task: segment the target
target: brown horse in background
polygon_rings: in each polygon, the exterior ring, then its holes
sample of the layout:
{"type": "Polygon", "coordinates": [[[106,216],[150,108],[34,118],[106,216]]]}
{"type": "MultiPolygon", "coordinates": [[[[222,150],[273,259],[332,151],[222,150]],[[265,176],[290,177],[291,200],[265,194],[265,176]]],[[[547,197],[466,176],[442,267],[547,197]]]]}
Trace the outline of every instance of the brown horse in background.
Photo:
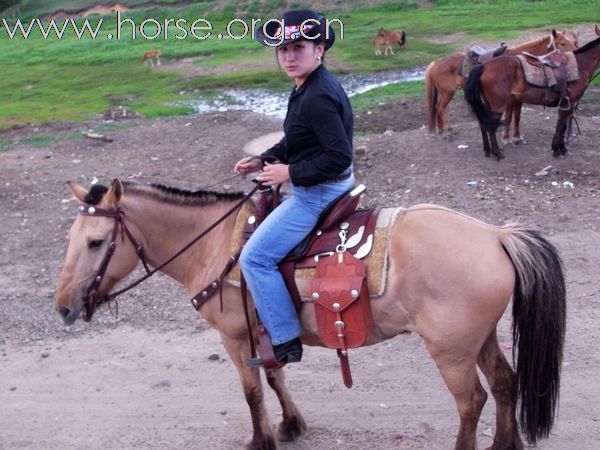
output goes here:
{"type": "MultiPolygon", "coordinates": [[[[565,281],[561,262],[555,248],[536,231],[514,225],[492,226],[455,211],[433,205],[419,205],[406,209],[398,209],[387,238],[387,280],[384,294],[371,301],[373,329],[365,345],[375,344],[412,330],[419,334],[456,402],[460,422],[454,448],[458,450],[475,450],[478,421],[488,395],[480,381],[478,367],[486,378],[497,408],[493,449],[523,449],[515,414],[519,404],[522,430],[529,443],[548,436],[552,426],[558,401],[566,316],[565,281]],[[499,344],[496,327],[512,299],[515,372],[509,365],[499,344]]],[[[235,215],[225,216],[243,196],[202,191],[190,192],[157,185],[141,185],[114,180],[109,189],[96,185],[89,191],[82,186],[70,184],[71,191],[83,205],[70,230],[69,244],[55,294],[55,308],[66,324],[73,324],[84,310],[89,321],[97,304],[89,305],[86,293],[92,285],[97,299],[108,293],[121,280],[134,270],[142,254],[144,263],[157,268],[191,242],[196,242],[189,250],[167,264],[161,271],[183,284],[191,297],[199,292],[219,275],[230,259],[229,248],[236,219],[235,215]],[[196,241],[201,231],[206,230],[224,218],[207,238],[196,241]]],[[[219,333],[239,376],[252,418],[253,436],[246,449],[277,449],[277,441],[266,411],[259,370],[243,364],[252,355],[239,288],[224,283],[221,305],[217,294],[200,306],[200,313],[219,333]]],[[[282,406],[283,420],[279,427],[279,440],[294,440],[306,430],[305,422],[285,385],[283,369],[267,369],[266,379],[282,406]]],[[[313,303],[304,303],[300,315],[303,328],[302,342],[307,345],[324,346],[318,334],[313,303]]]]}
{"type": "MultiPolygon", "coordinates": [[[[439,134],[452,134],[452,125],[446,113],[446,109],[458,88],[464,89],[466,78],[460,74],[460,68],[466,54],[462,52],[457,52],[434,61],[427,67],[425,74],[425,93],[428,115],[428,129],[430,133],[436,133],[436,127],[439,134]]],[[[554,48],[562,51],[572,51],[577,47],[577,43],[566,37],[566,29],[560,32],[553,29],[551,34],[507,49],[505,54],[512,55],[520,54],[524,51],[537,55],[544,55],[554,48]]],[[[518,124],[520,110],[514,112],[515,122],[515,143],[522,142],[518,124]]],[[[510,122],[505,124],[504,139],[508,143],[510,122]]],[[[574,40],[578,37],[573,33],[574,40]]]]}
{"type": "Polygon", "coordinates": [[[385,51],[384,55],[388,55],[388,49],[393,56],[393,47],[396,46],[401,49],[405,45],[406,39],[406,33],[401,30],[388,31],[383,28],[379,28],[377,36],[373,39],[373,43],[375,55],[381,55],[381,48],[384,47],[385,51]]]}
{"type": "MultiPolygon", "coordinates": [[[[515,56],[501,56],[473,69],[470,74],[465,87],[465,97],[473,114],[477,117],[482,133],[485,156],[493,155],[500,161],[504,156],[498,145],[495,133],[501,122],[501,116],[504,111],[520,110],[523,103],[555,107],[559,106],[557,125],[552,141],[553,156],[558,157],[567,153],[565,142],[565,134],[567,123],[600,63],[600,37],[574,51],[580,79],[567,83],[567,101],[559,105],[561,95],[559,91],[551,88],[534,87],[527,83],[521,63],[515,56]]],[[[506,115],[505,122],[510,121],[510,116],[506,115]]]]}

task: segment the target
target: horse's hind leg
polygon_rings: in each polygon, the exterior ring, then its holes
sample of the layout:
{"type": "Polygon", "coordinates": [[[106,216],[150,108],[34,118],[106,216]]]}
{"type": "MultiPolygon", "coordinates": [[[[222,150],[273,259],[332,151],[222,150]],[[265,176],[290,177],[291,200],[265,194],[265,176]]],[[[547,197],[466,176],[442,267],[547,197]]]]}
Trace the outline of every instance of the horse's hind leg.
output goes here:
{"type": "Polygon", "coordinates": [[[284,373],[283,369],[271,369],[266,371],[266,378],[269,385],[276,394],[282,407],[283,419],[278,428],[279,438],[280,441],[293,441],[306,431],[306,424],[303,418],[292,399],[285,384],[284,373]]]}
{"type": "Polygon", "coordinates": [[[438,121],[438,129],[440,133],[445,133],[450,137],[452,133],[452,125],[447,115],[446,110],[448,105],[453,98],[455,91],[451,91],[450,93],[445,92],[442,90],[438,90],[438,101],[436,106],[438,121]]]}
{"type": "Polygon", "coordinates": [[[516,418],[517,387],[515,374],[508,363],[499,346],[495,330],[488,338],[484,344],[478,358],[478,364],[487,380],[496,404],[496,430],[493,444],[489,450],[511,450],[522,449],[523,445],[519,435],[516,418]]]}
{"type": "Polygon", "coordinates": [[[502,142],[506,147],[510,142],[510,129],[511,123],[513,119],[513,113],[514,111],[512,103],[507,103],[504,114],[504,125],[503,129],[502,142]]]}
{"type": "Polygon", "coordinates": [[[495,131],[490,131],[489,134],[491,146],[491,150],[492,154],[496,157],[497,161],[499,161],[505,158],[505,157],[502,151],[499,147],[497,140],[496,133],[495,131]]]}
{"type": "Polygon", "coordinates": [[[430,346],[427,345],[448,388],[454,397],[457,407],[460,419],[459,429],[455,444],[454,450],[474,450],[476,446],[476,430],[480,415],[487,398],[487,394],[482,386],[477,373],[475,360],[467,356],[459,357],[451,351],[445,351],[449,355],[447,360],[431,352],[430,346]]]}
{"type": "Polygon", "coordinates": [[[483,126],[480,126],[480,131],[481,129],[483,147],[484,149],[484,153],[486,157],[490,157],[491,154],[491,150],[489,138],[489,133],[485,130],[483,126]]]}
{"type": "Polygon", "coordinates": [[[522,102],[518,102],[513,105],[513,120],[514,124],[513,137],[513,145],[523,144],[527,143],[521,134],[520,129],[520,122],[522,110],[522,102]]]}

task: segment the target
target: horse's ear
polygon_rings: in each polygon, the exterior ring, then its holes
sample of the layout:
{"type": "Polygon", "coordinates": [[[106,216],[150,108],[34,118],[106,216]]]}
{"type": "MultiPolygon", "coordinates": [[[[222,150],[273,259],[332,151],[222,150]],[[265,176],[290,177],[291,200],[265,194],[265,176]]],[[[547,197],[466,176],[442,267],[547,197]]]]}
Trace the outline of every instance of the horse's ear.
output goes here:
{"type": "Polygon", "coordinates": [[[81,203],[85,203],[85,199],[89,192],[87,189],[80,185],[69,181],[67,183],[69,188],[73,194],[81,203]]]}
{"type": "Polygon", "coordinates": [[[552,35],[555,39],[557,37],[557,33],[556,29],[553,28],[552,31],[552,35]]]}
{"type": "Polygon", "coordinates": [[[115,207],[117,206],[121,198],[123,191],[123,187],[121,181],[118,179],[114,179],[111,184],[107,192],[104,197],[106,199],[110,206],[115,207]]]}

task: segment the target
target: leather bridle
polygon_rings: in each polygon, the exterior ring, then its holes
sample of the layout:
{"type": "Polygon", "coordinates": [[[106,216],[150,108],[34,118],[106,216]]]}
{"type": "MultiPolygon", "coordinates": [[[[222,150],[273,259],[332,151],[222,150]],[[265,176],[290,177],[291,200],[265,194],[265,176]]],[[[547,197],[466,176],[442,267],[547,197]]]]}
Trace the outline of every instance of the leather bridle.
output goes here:
{"type": "MultiPolygon", "coordinates": [[[[93,217],[102,217],[113,218],[115,221],[107,251],[91,283],[85,292],[83,321],[89,322],[98,306],[110,302],[123,293],[131,289],[153,275],[178,257],[242,206],[262,185],[259,183],[221,217],[172,256],[158,266],[151,270],[147,264],[142,246],[137,242],[128,228],[125,221],[125,212],[119,208],[105,209],[86,204],[81,204],[79,210],[81,215],[93,217]],[[116,248],[119,228],[121,229],[122,241],[126,235],[146,269],[146,274],[131,283],[118,291],[98,297],[98,289],[104,277],[109,264],[116,248]]],[[[222,284],[223,272],[220,277],[212,283],[193,299],[192,304],[197,310],[222,284]]],[[[232,263],[228,263],[226,269],[231,269],[237,258],[232,263]]]]}
{"type": "Polygon", "coordinates": [[[81,215],[93,217],[107,217],[115,220],[108,248],[96,273],[91,283],[86,290],[84,306],[84,321],[89,322],[98,306],[111,300],[112,298],[108,296],[98,298],[98,289],[104,277],[117,245],[117,235],[120,227],[123,241],[126,235],[143,264],[147,274],[151,273],[146,260],[142,247],[135,239],[125,223],[125,214],[123,210],[119,208],[106,209],[98,208],[94,206],[81,204],[79,209],[81,215]]]}

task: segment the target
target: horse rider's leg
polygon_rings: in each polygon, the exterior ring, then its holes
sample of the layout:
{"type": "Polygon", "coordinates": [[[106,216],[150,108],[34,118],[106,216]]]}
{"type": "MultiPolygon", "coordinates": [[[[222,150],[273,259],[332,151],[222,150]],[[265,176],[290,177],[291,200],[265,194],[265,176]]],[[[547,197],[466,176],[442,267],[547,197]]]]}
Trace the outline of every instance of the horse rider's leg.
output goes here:
{"type": "Polygon", "coordinates": [[[476,430],[480,415],[487,398],[487,394],[482,386],[477,373],[475,357],[463,353],[457,354],[455,348],[465,344],[457,343],[447,349],[448,342],[439,343],[439,351],[433,348],[437,345],[432,345],[426,342],[427,347],[437,366],[449,390],[454,397],[460,419],[459,429],[455,444],[454,450],[476,450],[476,430]]]}
{"type": "Polygon", "coordinates": [[[518,450],[523,449],[523,444],[518,431],[518,427],[516,419],[517,387],[516,375],[508,363],[500,348],[495,329],[484,344],[478,358],[478,364],[487,380],[496,404],[496,428],[493,445],[488,450],[518,450]]]}
{"type": "Polygon", "coordinates": [[[521,134],[520,129],[520,122],[522,111],[522,102],[516,102],[513,106],[513,120],[514,124],[513,137],[513,145],[525,144],[527,143],[521,134]]]}
{"type": "Polygon", "coordinates": [[[282,422],[278,425],[278,436],[280,441],[292,441],[301,435],[306,431],[306,424],[301,414],[293,401],[285,384],[285,374],[283,369],[270,369],[265,371],[268,384],[276,394],[282,408],[283,418],[282,422]]]}
{"type": "Polygon", "coordinates": [[[252,420],[253,432],[252,440],[246,446],[246,450],[272,450],[277,448],[277,440],[270,425],[264,401],[264,393],[261,382],[259,369],[249,367],[245,365],[245,361],[250,357],[250,347],[247,336],[244,332],[235,338],[227,335],[221,332],[223,344],[236,368],[241,382],[245,397],[249,407],[252,420]]]}

